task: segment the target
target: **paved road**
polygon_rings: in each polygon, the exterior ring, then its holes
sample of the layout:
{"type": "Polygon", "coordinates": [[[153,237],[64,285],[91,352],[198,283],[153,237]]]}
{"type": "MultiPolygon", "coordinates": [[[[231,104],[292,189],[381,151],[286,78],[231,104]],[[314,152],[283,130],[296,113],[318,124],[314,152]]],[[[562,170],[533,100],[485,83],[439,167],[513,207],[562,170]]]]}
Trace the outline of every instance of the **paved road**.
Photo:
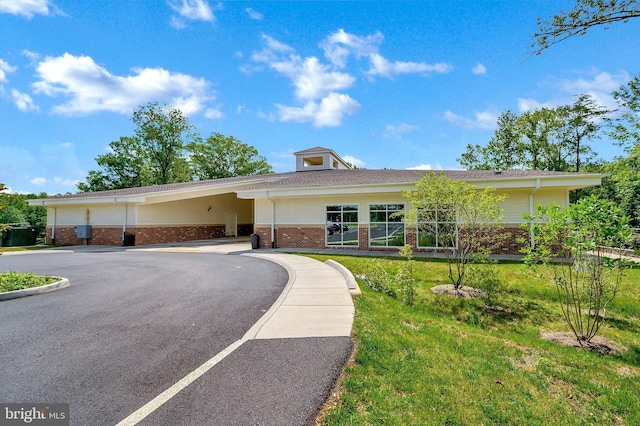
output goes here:
{"type": "MultiPolygon", "coordinates": [[[[243,256],[196,253],[171,253],[116,250],[112,252],[47,253],[0,257],[0,270],[30,271],[64,276],[70,279],[71,287],[53,293],[0,302],[0,402],[70,402],[72,425],[116,424],[241,337],[278,298],[288,279],[286,271],[272,262],[243,256]]],[[[247,342],[141,422],[146,425],[182,425],[307,424],[314,415],[349,353],[349,337],[258,340],[247,342]]]]}

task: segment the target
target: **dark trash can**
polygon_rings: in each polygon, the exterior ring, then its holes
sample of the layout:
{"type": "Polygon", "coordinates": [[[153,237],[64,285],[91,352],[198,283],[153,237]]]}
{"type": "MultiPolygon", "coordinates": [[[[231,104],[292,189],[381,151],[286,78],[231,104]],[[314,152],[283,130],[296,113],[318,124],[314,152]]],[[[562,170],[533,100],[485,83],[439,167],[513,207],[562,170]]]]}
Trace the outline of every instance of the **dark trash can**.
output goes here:
{"type": "Polygon", "coordinates": [[[125,233],[123,242],[123,246],[135,246],[135,234],[129,233],[125,233]]]}
{"type": "Polygon", "coordinates": [[[8,247],[29,246],[36,245],[37,241],[37,227],[26,226],[28,227],[12,227],[0,235],[0,247],[8,247]]]}
{"type": "Polygon", "coordinates": [[[255,234],[252,234],[250,238],[251,238],[251,245],[252,249],[258,249],[259,247],[259,235],[255,234]]]}

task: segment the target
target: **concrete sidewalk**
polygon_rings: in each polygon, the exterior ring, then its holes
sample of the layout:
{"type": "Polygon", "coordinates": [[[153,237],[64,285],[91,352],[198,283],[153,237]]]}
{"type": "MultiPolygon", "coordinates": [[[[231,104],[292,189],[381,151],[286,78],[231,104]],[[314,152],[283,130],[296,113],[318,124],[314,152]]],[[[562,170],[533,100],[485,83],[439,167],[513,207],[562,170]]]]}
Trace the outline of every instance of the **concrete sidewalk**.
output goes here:
{"type": "Polygon", "coordinates": [[[245,335],[243,340],[318,337],[350,337],[355,310],[346,277],[334,267],[310,258],[277,252],[273,250],[251,250],[250,244],[241,240],[222,241],[202,241],[190,243],[131,248],[127,250],[232,254],[244,255],[268,260],[278,264],[285,268],[289,275],[289,280],[280,297],[258,322],[245,335]]]}

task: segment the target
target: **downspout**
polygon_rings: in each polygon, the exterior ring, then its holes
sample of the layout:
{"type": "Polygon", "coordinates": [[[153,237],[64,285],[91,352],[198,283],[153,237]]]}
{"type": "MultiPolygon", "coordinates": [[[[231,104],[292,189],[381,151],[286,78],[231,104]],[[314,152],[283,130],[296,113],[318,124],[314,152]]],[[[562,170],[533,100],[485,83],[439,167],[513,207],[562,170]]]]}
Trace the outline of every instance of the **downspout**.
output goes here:
{"type": "MultiPolygon", "coordinates": [[[[533,216],[534,214],[534,195],[540,188],[540,178],[538,178],[537,177],[535,186],[531,193],[529,195],[529,214],[533,216]]],[[[530,229],[530,241],[531,247],[535,247],[535,242],[533,230],[533,226],[531,226],[530,229]]]]}
{"type": "Polygon", "coordinates": [[[124,244],[127,224],[127,212],[128,214],[127,204],[124,204],[124,216],[123,223],[122,240],[124,244]]]}
{"type": "Polygon", "coordinates": [[[270,201],[271,203],[272,208],[271,223],[271,248],[275,248],[275,204],[273,200],[269,197],[269,194],[267,190],[266,193],[266,199],[270,201]]]}
{"type": "Polygon", "coordinates": [[[51,244],[55,244],[56,223],[57,215],[57,211],[56,207],[52,207],[53,211],[53,218],[52,229],[51,244]]]}

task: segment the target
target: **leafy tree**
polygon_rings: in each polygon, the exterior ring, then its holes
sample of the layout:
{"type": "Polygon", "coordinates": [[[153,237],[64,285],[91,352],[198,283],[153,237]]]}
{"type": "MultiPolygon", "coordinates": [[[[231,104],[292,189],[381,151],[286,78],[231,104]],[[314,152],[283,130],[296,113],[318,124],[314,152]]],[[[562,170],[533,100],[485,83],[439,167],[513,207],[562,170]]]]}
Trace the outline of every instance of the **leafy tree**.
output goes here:
{"type": "Polygon", "coordinates": [[[640,227],[640,142],[626,150],[630,153],[626,156],[620,157],[611,162],[605,163],[600,170],[608,175],[603,180],[601,187],[596,190],[599,195],[612,201],[618,205],[626,215],[630,218],[630,222],[633,226],[640,227]]]}
{"type": "Polygon", "coordinates": [[[0,227],[5,229],[9,228],[8,224],[28,224],[38,228],[38,236],[43,238],[46,231],[47,211],[46,207],[40,206],[28,206],[27,199],[44,198],[48,197],[47,193],[33,194],[16,194],[0,193],[0,223],[5,225],[0,227]]]}
{"type": "Polygon", "coordinates": [[[538,29],[533,35],[533,41],[530,47],[532,54],[539,55],[546,49],[571,37],[584,35],[591,28],[602,25],[606,29],[614,22],[626,22],[631,18],[640,17],[640,3],[636,0],[577,0],[573,9],[568,12],[563,11],[547,20],[538,18],[538,29]]]}
{"type": "Polygon", "coordinates": [[[260,155],[255,147],[246,144],[232,136],[225,136],[219,133],[214,133],[203,142],[193,143],[188,145],[193,176],[199,180],[255,175],[273,173],[272,167],[267,163],[266,158],[260,155]]]}
{"type": "Polygon", "coordinates": [[[521,136],[518,130],[518,115],[510,110],[501,114],[497,121],[498,128],[486,147],[478,145],[467,145],[467,151],[463,153],[458,161],[462,166],[468,169],[491,170],[508,170],[520,168],[524,162],[524,150],[521,141],[521,136]]]}
{"type": "Polygon", "coordinates": [[[620,145],[625,146],[631,151],[633,150],[633,145],[640,143],[640,75],[636,75],[627,84],[620,87],[619,90],[613,92],[612,95],[618,104],[621,114],[615,121],[612,129],[608,134],[619,142],[620,145]]]}
{"type": "Polygon", "coordinates": [[[535,247],[524,247],[525,259],[530,265],[541,262],[555,284],[564,319],[581,345],[589,343],[599,330],[606,316],[606,308],[616,294],[625,264],[620,255],[614,258],[609,257],[607,248],[621,248],[632,242],[633,235],[626,216],[614,203],[591,195],[564,209],[554,203],[548,207],[536,206],[537,215],[524,215],[531,223],[522,225],[530,227],[535,239],[535,247]]]}
{"type": "Polygon", "coordinates": [[[564,170],[567,168],[565,151],[562,143],[558,138],[558,131],[562,125],[558,109],[541,108],[537,110],[529,111],[524,112],[517,120],[517,128],[523,139],[522,145],[523,147],[524,169],[535,170],[564,170]]]}
{"type": "Polygon", "coordinates": [[[117,141],[113,141],[109,145],[111,152],[96,157],[96,162],[103,170],[90,170],[85,182],[81,182],[77,186],[81,192],[89,192],[145,186],[150,185],[153,180],[151,177],[151,171],[148,165],[148,159],[141,141],[135,137],[122,137],[117,141]]]}
{"type": "Polygon", "coordinates": [[[519,116],[510,111],[503,113],[498,120],[498,128],[494,135],[486,146],[470,145],[457,161],[466,169],[520,169],[529,170],[578,171],[585,165],[591,164],[595,156],[588,142],[599,137],[601,131],[608,119],[609,111],[602,107],[590,95],[579,95],[572,105],[526,111],[519,116]]]}
{"type": "Polygon", "coordinates": [[[447,178],[443,173],[436,175],[432,170],[415,183],[416,190],[403,191],[403,195],[408,201],[410,207],[406,214],[405,222],[417,227],[419,231],[425,230],[425,223],[434,216],[434,212],[447,216],[457,224],[453,227],[442,226],[438,231],[448,263],[448,275],[456,291],[465,284],[465,276],[468,264],[473,260],[474,254],[486,249],[490,251],[497,246],[504,236],[501,231],[502,211],[500,204],[507,196],[497,194],[493,188],[478,189],[466,182],[447,178]]]}
{"type": "Polygon", "coordinates": [[[135,135],[130,137],[125,136],[109,144],[110,152],[95,158],[101,169],[89,171],[86,180],[77,185],[78,190],[82,192],[97,191],[190,181],[194,179],[198,180],[272,173],[272,169],[264,157],[259,155],[255,147],[245,144],[232,136],[227,137],[215,132],[203,142],[197,131],[182,114],[179,110],[156,103],[150,103],[140,107],[134,112],[132,120],[136,124],[135,135]]]}
{"type": "Polygon", "coordinates": [[[187,144],[197,141],[199,137],[195,129],[179,109],[156,103],[148,103],[134,111],[132,121],[136,126],[135,135],[139,139],[148,158],[148,166],[150,170],[151,184],[164,184],[189,181],[191,178],[187,162],[184,153],[187,144]]]}
{"type": "Polygon", "coordinates": [[[600,131],[605,123],[609,121],[608,117],[612,111],[608,110],[602,106],[591,96],[582,94],[575,97],[575,102],[569,106],[560,107],[559,110],[563,124],[561,131],[561,136],[569,154],[572,158],[571,163],[576,166],[574,171],[579,172],[582,164],[581,159],[593,152],[586,142],[600,137],[600,131]]]}

